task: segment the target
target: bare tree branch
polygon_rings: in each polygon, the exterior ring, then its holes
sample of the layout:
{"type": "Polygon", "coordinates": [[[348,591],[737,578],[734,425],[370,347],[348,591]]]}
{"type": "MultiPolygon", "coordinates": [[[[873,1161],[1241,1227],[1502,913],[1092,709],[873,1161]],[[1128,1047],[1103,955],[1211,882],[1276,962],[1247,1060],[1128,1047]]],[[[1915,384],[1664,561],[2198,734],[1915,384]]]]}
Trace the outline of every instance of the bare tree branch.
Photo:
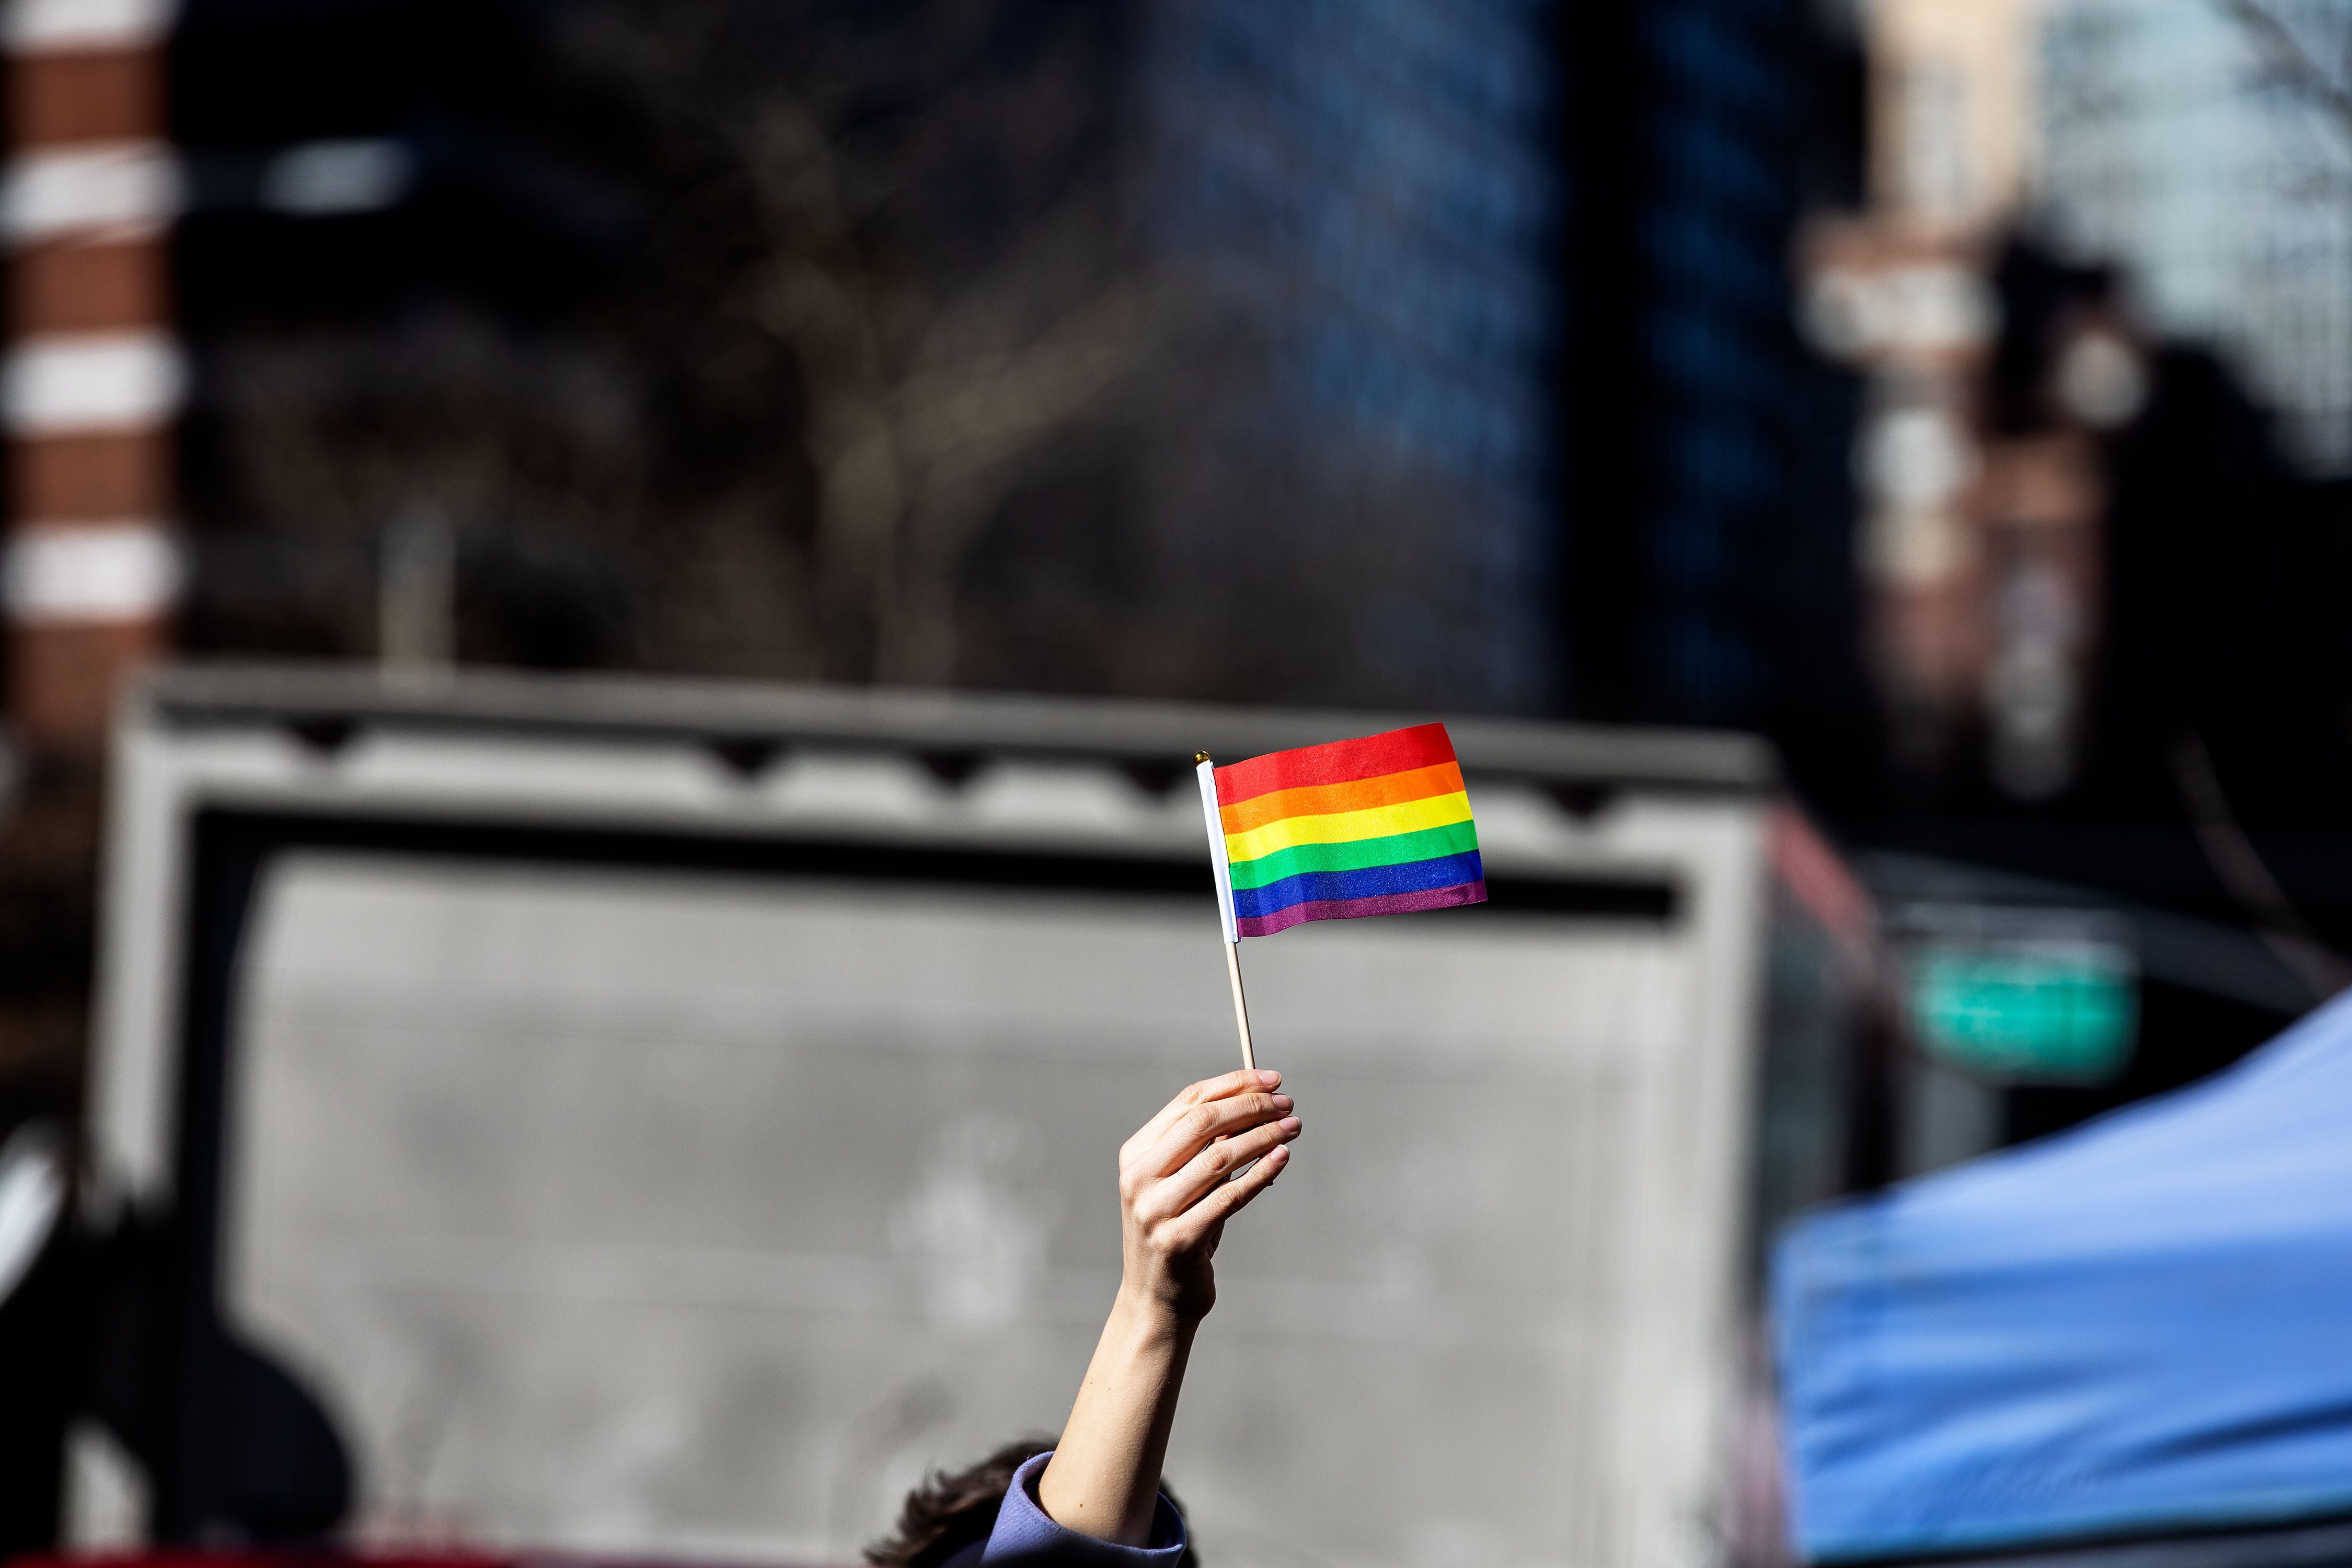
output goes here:
{"type": "Polygon", "coordinates": [[[2209,866],[2275,955],[2310,987],[2315,998],[2324,1002],[2352,984],[2352,966],[2331,948],[2295,907],[2235,816],[2201,735],[2190,730],[2177,736],[2168,759],[2176,786],[2209,866]]]}
{"type": "Polygon", "coordinates": [[[2257,0],[2214,0],[2219,8],[2252,36],[2284,84],[2326,111],[2347,137],[2352,137],[2352,88],[2347,88],[2347,78],[2329,72],[2276,14],[2257,0]]]}
{"type": "Polygon", "coordinates": [[[816,476],[814,567],[829,674],[937,683],[950,679],[958,637],[954,574],[974,533],[993,513],[1029,455],[1099,415],[1134,361],[1143,312],[1133,279],[1106,262],[1119,250],[1118,205],[1084,184],[1028,222],[1010,249],[952,282],[886,260],[863,240],[907,171],[852,152],[829,110],[782,81],[762,80],[753,94],[713,92],[728,34],[713,25],[681,40],[671,32],[673,10],[728,15],[736,0],[658,7],[606,0],[596,41],[639,109],[721,152],[751,226],[738,318],[793,354],[806,399],[803,438],[816,476]]]}

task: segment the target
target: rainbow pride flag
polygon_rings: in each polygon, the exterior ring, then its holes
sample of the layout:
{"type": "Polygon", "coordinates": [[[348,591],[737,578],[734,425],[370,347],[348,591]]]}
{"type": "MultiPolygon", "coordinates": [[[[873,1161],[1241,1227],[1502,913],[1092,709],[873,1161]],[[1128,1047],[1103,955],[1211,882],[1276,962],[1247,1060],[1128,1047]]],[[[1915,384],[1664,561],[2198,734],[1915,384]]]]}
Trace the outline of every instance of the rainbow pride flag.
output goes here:
{"type": "Polygon", "coordinates": [[[1306,921],[1405,912],[1485,901],[1486,893],[1469,801],[1454,749],[1443,724],[1430,723],[1359,739],[1276,752],[1219,768],[1203,760],[1199,769],[1226,940],[1268,935],[1306,921]]]}

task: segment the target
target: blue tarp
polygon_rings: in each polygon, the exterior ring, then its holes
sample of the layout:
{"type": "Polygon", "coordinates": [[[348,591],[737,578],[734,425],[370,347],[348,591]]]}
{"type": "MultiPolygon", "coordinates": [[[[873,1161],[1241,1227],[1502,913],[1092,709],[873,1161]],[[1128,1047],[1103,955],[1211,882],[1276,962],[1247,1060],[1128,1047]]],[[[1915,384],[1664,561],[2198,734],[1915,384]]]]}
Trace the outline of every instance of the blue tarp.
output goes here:
{"type": "Polygon", "coordinates": [[[1794,1228],[1777,1248],[1772,1297],[1794,1527],[1808,1559],[1925,1555],[1966,1549],[2352,1512],[2352,994],[2314,1014],[2223,1074],[2054,1136],[1820,1214],[1794,1228]]]}

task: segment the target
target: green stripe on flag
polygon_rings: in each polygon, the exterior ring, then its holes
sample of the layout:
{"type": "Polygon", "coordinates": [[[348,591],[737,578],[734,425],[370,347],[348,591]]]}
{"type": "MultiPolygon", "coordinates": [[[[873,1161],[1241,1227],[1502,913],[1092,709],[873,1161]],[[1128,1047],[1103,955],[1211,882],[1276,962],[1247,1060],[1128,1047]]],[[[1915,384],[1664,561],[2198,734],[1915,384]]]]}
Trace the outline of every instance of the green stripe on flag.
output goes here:
{"type": "Polygon", "coordinates": [[[1229,867],[1232,884],[1237,890],[1263,887],[1299,874],[1346,871],[1417,861],[1470,852],[1477,848],[1474,824],[1467,820],[1409,833],[1346,842],[1298,845],[1229,867]]]}

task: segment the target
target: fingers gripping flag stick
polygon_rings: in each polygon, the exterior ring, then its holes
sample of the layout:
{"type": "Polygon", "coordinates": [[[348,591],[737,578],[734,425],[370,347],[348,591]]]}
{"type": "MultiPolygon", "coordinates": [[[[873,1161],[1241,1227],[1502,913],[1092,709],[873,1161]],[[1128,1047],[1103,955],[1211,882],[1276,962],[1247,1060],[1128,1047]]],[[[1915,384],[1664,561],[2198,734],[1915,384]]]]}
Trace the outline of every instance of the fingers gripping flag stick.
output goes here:
{"type": "Polygon", "coordinates": [[[1455,753],[1443,725],[1433,722],[1361,739],[1271,753],[1219,769],[1204,752],[1196,754],[1227,960],[1245,1066],[1255,1066],[1237,958],[1241,938],[1270,935],[1303,921],[1408,912],[1485,901],[1486,893],[1470,806],[1455,753]]]}

